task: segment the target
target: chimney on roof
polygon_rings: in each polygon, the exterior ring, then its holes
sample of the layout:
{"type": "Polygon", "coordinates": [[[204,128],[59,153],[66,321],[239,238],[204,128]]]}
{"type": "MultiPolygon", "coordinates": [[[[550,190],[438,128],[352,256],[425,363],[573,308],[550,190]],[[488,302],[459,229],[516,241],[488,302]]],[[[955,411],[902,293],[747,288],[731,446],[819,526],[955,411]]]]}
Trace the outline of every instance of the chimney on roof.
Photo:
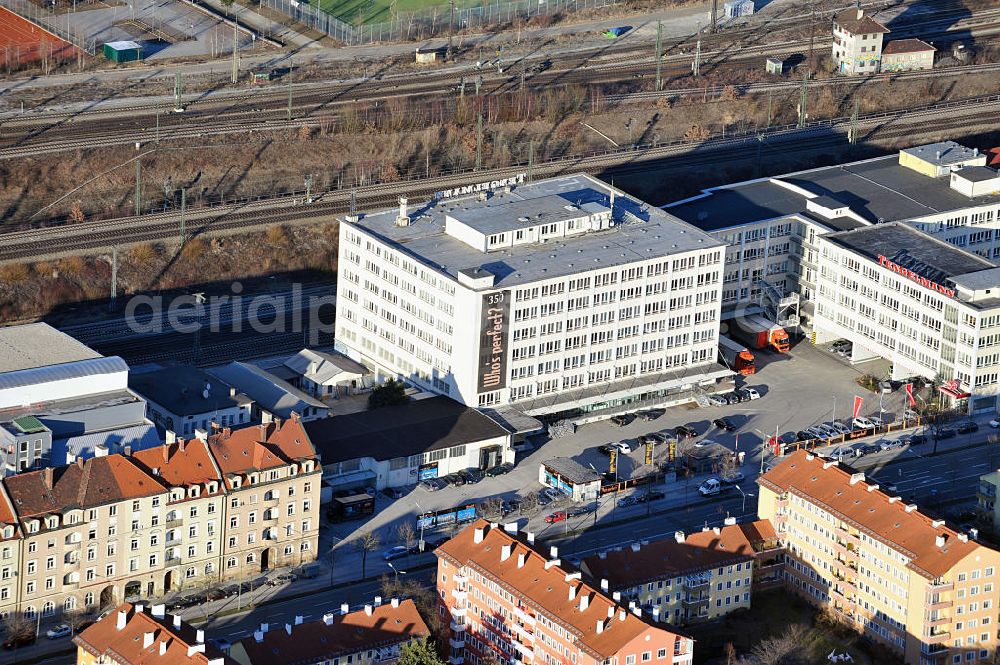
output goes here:
{"type": "Polygon", "coordinates": [[[256,643],[262,643],[264,638],[264,633],[260,631],[254,631],[253,636],[256,643]]]}
{"type": "Polygon", "coordinates": [[[506,533],[513,535],[517,535],[518,531],[518,526],[517,522],[504,523],[503,528],[506,533]]]}
{"type": "Polygon", "coordinates": [[[165,433],[165,444],[171,444],[175,442],[177,437],[175,431],[167,429],[165,433]]]}
{"type": "Polygon", "coordinates": [[[582,579],[582,572],[577,571],[575,572],[571,572],[566,574],[565,578],[567,582],[574,580],[578,580],[582,579]]]}
{"type": "Polygon", "coordinates": [[[169,638],[159,642],[159,655],[164,656],[167,651],[169,642],[169,638]]]}
{"type": "Polygon", "coordinates": [[[153,617],[163,619],[165,616],[165,604],[155,604],[151,606],[151,612],[153,617]]]}
{"type": "Polygon", "coordinates": [[[202,629],[197,629],[196,634],[196,642],[199,643],[204,643],[205,641],[205,637],[204,630],[202,629]]]}
{"type": "Polygon", "coordinates": [[[815,459],[815,455],[813,453],[809,452],[806,455],[807,462],[808,461],[812,461],[815,459]]]}
{"type": "Polygon", "coordinates": [[[178,440],[178,446],[179,450],[181,453],[185,452],[186,442],[183,438],[178,440]]]}
{"type": "Polygon", "coordinates": [[[535,543],[535,536],[534,532],[526,532],[526,536],[528,544],[533,546],[535,543]]]}
{"type": "Polygon", "coordinates": [[[261,623],[260,626],[260,631],[263,633],[267,633],[269,629],[269,623],[261,623]]]}
{"type": "Polygon", "coordinates": [[[513,548],[512,544],[508,543],[503,545],[501,549],[501,553],[500,558],[501,561],[506,561],[511,555],[513,548]]]}
{"type": "Polygon", "coordinates": [[[168,443],[162,446],[161,445],[161,450],[164,463],[168,463],[170,455],[170,444],[168,443]]]}
{"type": "Polygon", "coordinates": [[[116,630],[122,630],[126,627],[128,618],[126,611],[122,610],[117,611],[116,624],[116,630]]]}
{"type": "Polygon", "coordinates": [[[713,527],[713,531],[716,535],[720,535],[721,533],[721,529],[718,527],[713,527]]]}
{"type": "Polygon", "coordinates": [[[78,468],[82,470],[84,468],[85,462],[83,458],[81,457],[77,457],[75,461],[78,468]]]}
{"type": "Polygon", "coordinates": [[[194,654],[199,653],[204,653],[206,649],[206,645],[203,643],[201,644],[189,645],[187,651],[187,655],[190,659],[194,654]]]}
{"type": "Polygon", "coordinates": [[[642,609],[638,606],[636,606],[632,608],[632,613],[636,616],[641,618],[642,614],[642,609]]]}
{"type": "Polygon", "coordinates": [[[375,596],[374,599],[374,606],[377,607],[381,606],[382,602],[382,597],[380,596],[375,596]]]}
{"type": "Polygon", "coordinates": [[[225,665],[225,657],[217,657],[219,658],[209,659],[206,665],[225,665]]]}
{"type": "Polygon", "coordinates": [[[349,612],[349,605],[346,603],[342,603],[340,607],[340,611],[341,615],[347,615],[349,612]]]}
{"type": "Polygon", "coordinates": [[[958,536],[959,541],[963,543],[967,543],[969,539],[968,535],[964,533],[959,533],[958,536]]]}
{"type": "Polygon", "coordinates": [[[545,570],[549,570],[551,568],[559,566],[561,563],[560,559],[556,558],[557,559],[550,559],[546,561],[544,566],[545,570]]]}
{"type": "Polygon", "coordinates": [[[969,536],[972,540],[976,540],[978,536],[978,528],[974,527],[970,527],[968,530],[968,534],[969,536]]]}
{"type": "Polygon", "coordinates": [[[674,537],[676,542],[682,544],[685,542],[686,536],[684,531],[675,531],[674,537]]]}
{"type": "Polygon", "coordinates": [[[627,614],[627,613],[624,609],[620,609],[619,611],[618,618],[620,622],[624,622],[626,618],[627,614]]]}
{"type": "Polygon", "coordinates": [[[641,548],[641,544],[638,542],[633,542],[630,547],[633,552],[639,552],[641,548]]]}
{"type": "Polygon", "coordinates": [[[333,625],[334,621],[334,615],[331,613],[325,613],[322,618],[324,625],[329,626],[333,625]]]}
{"type": "Polygon", "coordinates": [[[914,512],[917,508],[917,504],[907,504],[905,507],[905,512],[908,513],[914,512]]]}
{"type": "Polygon", "coordinates": [[[367,604],[364,606],[364,610],[367,616],[372,616],[373,612],[373,608],[371,604],[367,604]]]}
{"type": "Polygon", "coordinates": [[[292,633],[292,625],[287,623],[286,622],[285,627],[286,632],[290,637],[292,633]]]}
{"type": "Polygon", "coordinates": [[[181,616],[178,614],[172,614],[172,624],[174,629],[179,629],[181,626],[181,616]]]}
{"type": "Polygon", "coordinates": [[[527,552],[519,552],[517,559],[517,568],[523,568],[527,557],[527,552]]]}
{"type": "Polygon", "coordinates": [[[568,584],[568,598],[569,602],[573,602],[575,599],[578,591],[577,586],[573,584],[568,584]]]}
{"type": "Polygon", "coordinates": [[[137,614],[141,614],[145,611],[145,607],[144,604],[139,603],[134,605],[135,611],[137,614]]]}
{"type": "Polygon", "coordinates": [[[122,453],[126,456],[131,456],[132,452],[132,446],[129,444],[122,446],[122,453]]]}
{"type": "Polygon", "coordinates": [[[878,484],[869,484],[867,487],[867,491],[870,492],[874,491],[880,488],[878,484]]]}
{"type": "Polygon", "coordinates": [[[155,638],[155,632],[150,631],[143,633],[143,644],[142,648],[146,649],[151,646],[155,638]]]}
{"type": "Polygon", "coordinates": [[[94,457],[107,457],[109,453],[108,445],[103,444],[98,444],[94,450],[94,457]]]}
{"type": "Polygon", "coordinates": [[[398,608],[400,603],[398,598],[395,597],[391,599],[391,607],[396,608],[398,608]]]}
{"type": "Polygon", "coordinates": [[[596,622],[596,633],[598,634],[602,634],[604,629],[604,620],[600,619],[599,618],[596,622]]]}
{"type": "Polygon", "coordinates": [[[823,462],[823,469],[825,470],[831,467],[832,466],[834,466],[838,463],[834,460],[827,460],[823,462]]]}
{"type": "Polygon", "coordinates": [[[889,504],[894,504],[894,503],[899,501],[900,500],[898,496],[891,496],[887,499],[889,504]]]}
{"type": "Polygon", "coordinates": [[[621,594],[619,591],[615,591],[612,595],[612,598],[616,603],[621,601],[621,594]]]}
{"type": "Polygon", "coordinates": [[[850,475],[850,484],[852,485],[856,484],[865,480],[865,473],[855,473],[850,475]]]}
{"type": "Polygon", "coordinates": [[[598,555],[599,559],[604,560],[606,559],[607,555],[607,551],[605,550],[599,550],[598,555]]]}
{"type": "Polygon", "coordinates": [[[609,606],[607,609],[607,618],[611,620],[614,616],[614,611],[615,611],[613,606],[609,606]]]}
{"type": "Polygon", "coordinates": [[[585,612],[588,609],[589,605],[590,598],[589,594],[584,593],[580,596],[579,609],[581,612],[585,612]]]}
{"type": "Polygon", "coordinates": [[[947,540],[947,536],[943,534],[936,535],[935,543],[938,548],[943,548],[945,545],[947,540]]]}
{"type": "Polygon", "coordinates": [[[942,154],[940,150],[937,150],[936,153],[936,159],[940,161],[941,157],[942,154]]]}
{"type": "Polygon", "coordinates": [[[480,544],[484,540],[485,532],[485,527],[475,527],[474,532],[474,544],[480,544]]]}
{"type": "Polygon", "coordinates": [[[932,521],[932,528],[938,528],[944,525],[945,521],[943,520],[937,519],[932,521]]]}
{"type": "Polygon", "coordinates": [[[659,622],[659,616],[660,612],[659,607],[654,607],[652,610],[652,618],[654,622],[659,622]]]}
{"type": "Polygon", "coordinates": [[[856,7],[856,20],[861,20],[864,16],[864,11],[862,8],[858,7],[857,9],[856,7]]]}
{"type": "Polygon", "coordinates": [[[51,467],[45,467],[42,472],[42,479],[44,484],[47,489],[51,491],[53,489],[54,479],[54,469],[51,467]]]}
{"type": "Polygon", "coordinates": [[[550,549],[550,559],[554,559],[558,558],[558,547],[556,546],[551,546],[550,549]]]}
{"type": "Polygon", "coordinates": [[[609,582],[607,578],[601,578],[600,581],[600,586],[601,590],[605,592],[605,593],[609,591],[609,582]]]}
{"type": "Polygon", "coordinates": [[[408,201],[406,197],[399,197],[399,212],[395,222],[396,226],[403,227],[409,226],[410,222],[407,212],[407,205],[408,201]]]}

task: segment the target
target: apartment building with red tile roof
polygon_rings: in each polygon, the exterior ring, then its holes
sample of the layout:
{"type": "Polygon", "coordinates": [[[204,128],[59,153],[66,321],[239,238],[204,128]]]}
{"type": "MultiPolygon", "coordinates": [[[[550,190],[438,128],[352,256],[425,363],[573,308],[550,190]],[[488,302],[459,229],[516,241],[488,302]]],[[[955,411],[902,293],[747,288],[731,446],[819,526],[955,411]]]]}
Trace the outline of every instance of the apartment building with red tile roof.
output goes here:
{"type": "Polygon", "coordinates": [[[183,621],[178,615],[168,616],[163,605],[148,606],[140,604],[125,603],[74,637],[73,641],[77,648],[77,665],[100,665],[105,664],[126,665],[236,665],[214,646],[206,644],[203,630],[195,628],[183,621]]]}
{"type": "Polygon", "coordinates": [[[7,477],[0,486],[0,612],[21,612],[28,617],[51,616],[67,610],[105,608],[129,597],[153,598],[184,585],[196,586],[227,579],[254,576],[276,567],[298,565],[315,560],[318,540],[321,470],[299,421],[294,419],[230,432],[227,428],[207,441],[178,441],[131,455],[101,456],[67,465],[7,477]]]}
{"type": "Polygon", "coordinates": [[[430,632],[412,600],[393,599],[384,605],[379,597],[376,602],[367,605],[361,610],[350,612],[345,604],[338,613],[327,613],[319,620],[304,623],[298,616],[294,623],[277,626],[264,624],[250,636],[233,645],[229,654],[239,665],[327,665],[368,665],[392,662],[399,657],[401,647],[408,642],[430,636],[430,632]]]}
{"type": "Polygon", "coordinates": [[[770,523],[765,520],[738,525],[731,517],[724,526],[689,534],[679,531],[671,538],[654,541],[637,541],[630,546],[611,551],[603,551],[584,560],[580,568],[599,583],[601,589],[615,598],[624,598],[631,606],[638,606],[658,619],[674,624],[713,619],[733,611],[750,607],[758,557],[766,564],[776,556],[777,540],[770,523]]]}
{"type": "Polygon", "coordinates": [[[787,585],[815,604],[828,607],[868,637],[902,654],[906,662],[916,665],[943,665],[953,662],[982,662],[993,658],[997,651],[998,593],[1000,553],[947,526],[946,522],[921,513],[916,506],[881,490],[878,485],[850,467],[805,451],[796,451],[759,478],[759,517],[770,520],[787,552],[784,570],[787,585]]]}
{"type": "Polygon", "coordinates": [[[610,658],[623,665],[647,662],[656,665],[691,662],[693,641],[642,619],[640,609],[629,610],[583,581],[581,572],[562,567],[555,547],[547,557],[533,548],[533,535],[521,536],[480,519],[438,548],[437,586],[440,600],[450,617],[450,665],[479,665],[492,658],[515,665],[557,662],[578,665],[601,665],[610,658]]]}

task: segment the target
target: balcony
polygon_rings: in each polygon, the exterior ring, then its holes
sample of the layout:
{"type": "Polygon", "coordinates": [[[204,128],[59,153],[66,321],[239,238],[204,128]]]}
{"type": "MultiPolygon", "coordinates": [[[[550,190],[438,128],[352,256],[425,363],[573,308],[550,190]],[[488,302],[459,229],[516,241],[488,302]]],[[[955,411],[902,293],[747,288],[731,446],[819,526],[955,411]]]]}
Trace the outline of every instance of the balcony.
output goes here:
{"type": "Polygon", "coordinates": [[[175,517],[166,521],[165,526],[167,528],[171,528],[178,527],[183,525],[183,518],[175,517]]]}
{"type": "Polygon", "coordinates": [[[954,588],[954,582],[936,582],[928,585],[926,590],[930,593],[939,593],[952,591],[954,588]]]}
{"type": "Polygon", "coordinates": [[[464,631],[458,636],[453,636],[449,639],[449,643],[451,647],[456,649],[460,649],[464,648],[465,644],[465,636],[464,631]]]}
{"type": "Polygon", "coordinates": [[[533,648],[525,645],[515,639],[511,639],[512,646],[524,656],[529,658],[533,657],[533,648]]]}
{"type": "Polygon", "coordinates": [[[682,606],[690,608],[696,608],[702,605],[707,606],[710,601],[708,594],[703,594],[699,595],[685,595],[682,599],[682,606]]]}
{"type": "Polygon", "coordinates": [[[953,604],[953,600],[943,600],[939,598],[932,597],[928,597],[925,601],[924,609],[929,611],[952,608],[953,604]]]}
{"type": "Polygon", "coordinates": [[[526,613],[523,609],[524,608],[516,607],[513,610],[513,614],[520,619],[526,623],[532,626],[536,625],[536,619],[532,616],[526,613]]]}
{"type": "Polygon", "coordinates": [[[181,565],[182,561],[182,557],[174,555],[176,556],[170,556],[165,559],[165,565],[169,567],[181,565]]]}
{"type": "Polygon", "coordinates": [[[453,633],[464,632],[466,629],[464,622],[458,622],[453,620],[450,624],[450,628],[453,633]]]}
{"type": "Polygon", "coordinates": [[[466,601],[468,593],[466,590],[462,589],[454,588],[456,589],[452,589],[452,595],[456,600],[461,601],[466,601]]]}
{"type": "Polygon", "coordinates": [[[460,655],[453,655],[449,657],[448,662],[452,665],[464,665],[464,657],[460,655]]]}
{"type": "Polygon", "coordinates": [[[942,644],[950,639],[950,631],[943,631],[931,635],[925,636],[922,640],[927,644],[933,645],[938,644],[942,644]]]}
{"type": "Polygon", "coordinates": [[[467,612],[467,608],[463,605],[451,608],[451,613],[454,618],[460,618],[464,619],[467,612]]]}
{"type": "Polygon", "coordinates": [[[937,617],[928,618],[924,620],[925,625],[930,626],[937,626],[949,624],[952,622],[953,618],[949,616],[935,616],[937,617]]]}
{"type": "Polygon", "coordinates": [[[695,577],[686,578],[684,582],[684,588],[689,590],[702,589],[710,586],[711,582],[708,575],[695,577]]]}
{"type": "Polygon", "coordinates": [[[174,546],[178,546],[182,544],[182,538],[176,536],[165,541],[165,546],[170,547],[174,546]]]}
{"type": "Polygon", "coordinates": [[[525,641],[529,641],[533,640],[533,633],[528,630],[522,625],[515,622],[510,624],[510,627],[513,632],[521,636],[525,641]]]}
{"type": "Polygon", "coordinates": [[[925,642],[921,644],[921,653],[925,655],[932,655],[944,654],[948,652],[948,647],[938,644],[929,644],[925,642]]]}

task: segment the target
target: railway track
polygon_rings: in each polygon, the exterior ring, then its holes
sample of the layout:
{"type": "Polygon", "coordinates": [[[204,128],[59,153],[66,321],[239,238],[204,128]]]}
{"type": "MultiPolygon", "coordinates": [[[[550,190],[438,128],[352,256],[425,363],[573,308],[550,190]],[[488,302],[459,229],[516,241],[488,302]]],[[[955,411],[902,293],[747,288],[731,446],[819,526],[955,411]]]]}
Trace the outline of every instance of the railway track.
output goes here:
{"type": "MultiPolygon", "coordinates": [[[[725,139],[712,139],[706,142],[637,147],[601,154],[569,157],[535,165],[532,174],[538,178],[582,171],[598,173],[608,170],[648,169],[650,160],[677,159],[686,168],[713,163],[739,148],[757,144],[760,136],[770,148],[795,151],[842,145],[851,119],[843,118],[800,128],[782,127],[725,139]]],[[[161,213],[152,215],[63,225],[5,233],[0,251],[0,264],[56,258],[70,255],[103,253],[115,246],[120,247],[178,239],[180,231],[180,217],[175,213],[161,213]]],[[[352,190],[336,190],[324,193],[308,205],[295,200],[249,202],[196,211],[187,216],[186,225],[189,235],[216,236],[259,230],[271,225],[332,222],[350,209],[352,190]]],[[[885,140],[914,136],[930,131],[942,137],[951,132],[994,122],[1000,110],[999,96],[938,105],[915,110],[860,117],[856,126],[863,138],[885,140]]],[[[353,192],[360,210],[372,210],[391,206],[398,195],[406,195],[412,200],[428,199],[434,191],[474,180],[491,180],[524,171],[523,164],[505,169],[457,174],[429,180],[397,182],[356,188],[353,192]]]]}
{"type": "MultiPolygon", "coordinates": [[[[187,138],[200,132],[191,132],[192,127],[202,128],[202,133],[233,133],[299,126],[311,118],[335,113],[338,106],[359,101],[377,102],[392,96],[422,97],[443,95],[456,97],[453,86],[469,72],[457,69],[422,77],[415,83],[411,74],[344,83],[336,82],[315,83],[293,90],[293,122],[287,122],[288,90],[271,89],[229,97],[221,101],[208,98],[190,103],[185,114],[159,113],[156,106],[148,104],[111,110],[56,113],[9,118],[0,125],[0,158],[19,157],[78,149],[82,147],[120,145],[149,139],[154,115],[161,132],[185,128],[175,138],[187,138]],[[35,152],[23,149],[30,144],[39,145],[35,152]]],[[[647,77],[656,71],[653,57],[636,58],[636,53],[649,51],[647,46],[639,49],[597,59],[590,53],[559,63],[558,68],[520,76],[528,61],[517,64],[506,76],[484,72],[466,80],[466,90],[472,95],[475,78],[482,76],[482,94],[502,94],[524,87],[535,90],[560,85],[608,83],[647,77]]],[[[754,44],[748,43],[729,44],[738,51],[706,47],[703,54],[705,72],[714,67],[738,67],[740,62],[767,54],[792,54],[808,47],[809,39],[781,43],[754,44]]],[[[922,20],[914,34],[930,39],[977,27],[980,32],[1000,32],[1000,12],[999,8],[977,13],[944,30],[927,31],[927,24],[939,24],[951,19],[922,20]]],[[[687,75],[690,53],[672,53],[668,47],[663,74],[666,80],[687,75]]],[[[825,48],[830,41],[819,39],[815,48],[825,48]]],[[[910,32],[897,29],[893,36],[910,36],[910,32]]],[[[732,39],[734,34],[724,33],[718,37],[732,39]]]]}

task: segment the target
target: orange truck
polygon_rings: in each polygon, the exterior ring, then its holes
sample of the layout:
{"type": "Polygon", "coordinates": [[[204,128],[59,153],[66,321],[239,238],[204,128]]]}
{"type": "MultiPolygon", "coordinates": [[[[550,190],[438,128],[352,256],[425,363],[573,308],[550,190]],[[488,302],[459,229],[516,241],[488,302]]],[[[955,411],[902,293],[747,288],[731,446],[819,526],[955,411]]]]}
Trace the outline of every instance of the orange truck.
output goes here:
{"type": "Polygon", "coordinates": [[[769,348],[780,353],[787,353],[790,347],[788,334],[783,327],[772,322],[759,315],[744,317],[736,317],[730,331],[739,339],[754,349],[760,349],[769,348]]]}
{"type": "Polygon", "coordinates": [[[750,375],[755,373],[755,360],[751,351],[741,343],[735,341],[723,335],[719,335],[719,355],[730,369],[741,375],[750,375]]]}

